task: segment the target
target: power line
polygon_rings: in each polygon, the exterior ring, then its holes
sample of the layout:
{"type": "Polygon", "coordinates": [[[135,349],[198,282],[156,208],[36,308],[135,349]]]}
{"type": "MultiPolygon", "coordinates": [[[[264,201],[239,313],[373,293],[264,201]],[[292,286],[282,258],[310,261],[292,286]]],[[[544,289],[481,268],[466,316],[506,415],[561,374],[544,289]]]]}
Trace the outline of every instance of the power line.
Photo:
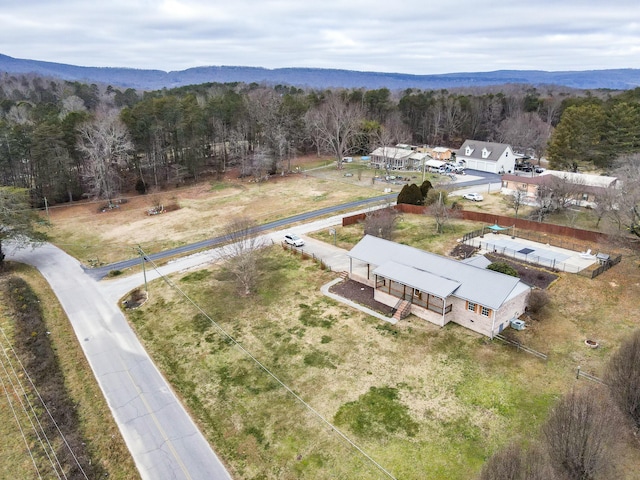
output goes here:
{"type": "MultiPolygon", "coordinates": [[[[321,413],[316,410],[297,394],[274,373],[262,363],[250,352],[246,349],[232,336],[228,333],[214,320],[192,299],[166,276],[159,271],[158,267],[152,260],[148,260],[154,269],[163,280],[172,288],[176,290],[203,315],[207,318],[218,331],[238,348],[266,373],[270,376],[298,401],[314,415],[333,430],[344,440],[354,448],[368,460],[377,468],[391,479],[396,480],[394,476],[374,459],[368,454],[337,427],[327,420],[321,413]]],[[[144,261],[145,257],[149,258],[140,247],[140,251],[144,261]]]]}
{"type": "Polygon", "coordinates": [[[56,457],[55,452],[40,423],[28,397],[28,395],[20,381],[18,376],[4,348],[2,349],[7,362],[10,367],[22,393],[14,383],[5,363],[1,356],[0,362],[7,378],[17,397],[22,408],[23,412],[26,416],[41,446],[44,453],[48,459],[57,477],[61,478],[56,467],[56,463],[61,468],[60,463],[56,457]],[[29,411],[30,409],[36,422],[40,428],[40,432],[36,427],[29,411]],[[55,463],[51,456],[43,440],[43,436],[52,454],[55,459],[55,463]],[[23,398],[29,406],[29,409],[23,402],[23,398]]]}
{"type": "Polygon", "coordinates": [[[81,465],[77,457],[73,451],[66,438],[38,390],[33,381],[26,368],[25,368],[8,338],[2,327],[0,327],[0,331],[7,341],[12,352],[16,360],[22,369],[25,376],[28,380],[37,397],[47,413],[50,419],[53,423],[63,442],[69,451],[84,478],[88,480],[88,478],[81,465]]]}
{"type": "Polygon", "coordinates": [[[34,457],[21,424],[16,411],[13,405],[13,403],[9,394],[9,390],[5,384],[4,380],[0,376],[0,384],[4,391],[7,398],[8,405],[12,412],[18,428],[25,444],[25,447],[30,457],[37,475],[39,479],[42,479],[34,457]]]}

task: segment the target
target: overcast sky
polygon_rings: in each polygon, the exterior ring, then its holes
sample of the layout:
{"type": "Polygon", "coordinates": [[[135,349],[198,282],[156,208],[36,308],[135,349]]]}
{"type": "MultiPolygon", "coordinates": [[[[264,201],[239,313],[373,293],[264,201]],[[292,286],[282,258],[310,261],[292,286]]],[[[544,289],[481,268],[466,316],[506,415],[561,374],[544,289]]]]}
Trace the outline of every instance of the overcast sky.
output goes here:
{"type": "Polygon", "coordinates": [[[640,68],[640,0],[634,0],[343,0],[107,0],[0,0],[0,53],[14,57],[86,66],[128,67],[170,71],[199,66],[223,65],[267,67],[310,67],[421,74],[488,71],[503,69],[532,69],[552,71],[621,68],[640,68]]]}

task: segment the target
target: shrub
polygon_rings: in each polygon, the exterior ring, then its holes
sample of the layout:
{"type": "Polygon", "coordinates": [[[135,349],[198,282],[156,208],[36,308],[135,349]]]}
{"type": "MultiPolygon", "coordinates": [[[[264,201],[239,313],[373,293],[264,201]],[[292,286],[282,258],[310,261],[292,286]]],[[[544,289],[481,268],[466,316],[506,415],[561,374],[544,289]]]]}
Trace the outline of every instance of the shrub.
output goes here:
{"type": "Polygon", "coordinates": [[[570,392],[561,399],[552,411],[543,428],[543,435],[551,463],[558,474],[568,480],[587,480],[599,478],[619,478],[614,471],[616,460],[615,454],[617,441],[620,437],[619,426],[620,428],[619,412],[610,405],[606,396],[593,389],[570,392]]]}
{"type": "Polygon", "coordinates": [[[427,197],[428,193],[433,187],[433,186],[430,181],[426,180],[421,184],[420,188],[419,186],[423,199],[427,197]]]}
{"type": "Polygon", "coordinates": [[[605,381],[609,388],[611,396],[621,410],[633,423],[636,429],[640,429],[640,330],[636,330],[631,336],[622,343],[618,351],[613,354],[607,366],[605,377],[605,381]]]}
{"type": "Polygon", "coordinates": [[[547,292],[543,290],[537,289],[533,289],[530,293],[527,300],[527,311],[535,315],[540,314],[545,307],[550,303],[550,298],[547,292]]]}
{"type": "Polygon", "coordinates": [[[410,185],[405,185],[400,192],[397,198],[397,203],[400,204],[423,205],[423,196],[419,187],[415,183],[410,185]]]}
{"type": "Polygon", "coordinates": [[[136,182],[135,186],[135,190],[140,194],[144,194],[147,192],[147,188],[145,183],[143,179],[139,178],[136,182]]]}
{"type": "Polygon", "coordinates": [[[487,267],[487,269],[515,277],[519,277],[517,270],[510,265],[504,262],[494,262],[487,267]]]}
{"type": "Polygon", "coordinates": [[[448,205],[449,199],[447,190],[440,190],[430,189],[424,201],[424,205],[432,205],[438,203],[440,200],[443,205],[448,205]]]}

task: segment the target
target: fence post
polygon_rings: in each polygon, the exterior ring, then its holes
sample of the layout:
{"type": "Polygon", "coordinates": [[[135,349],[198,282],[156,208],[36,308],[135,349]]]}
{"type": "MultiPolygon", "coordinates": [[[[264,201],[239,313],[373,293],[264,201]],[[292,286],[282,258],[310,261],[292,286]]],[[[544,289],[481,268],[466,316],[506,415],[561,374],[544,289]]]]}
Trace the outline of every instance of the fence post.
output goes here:
{"type": "Polygon", "coordinates": [[[579,379],[581,370],[581,368],[579,365],[577,368],[577,372],[576,379],[579,379]]]}

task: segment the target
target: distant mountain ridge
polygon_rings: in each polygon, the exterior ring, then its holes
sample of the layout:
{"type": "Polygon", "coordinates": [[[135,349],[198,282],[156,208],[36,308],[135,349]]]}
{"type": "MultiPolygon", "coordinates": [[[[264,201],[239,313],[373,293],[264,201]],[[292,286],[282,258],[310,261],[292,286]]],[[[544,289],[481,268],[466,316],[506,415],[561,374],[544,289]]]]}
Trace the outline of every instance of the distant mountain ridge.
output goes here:
{"type": "Polygon", "coordinates": [[[233,82],[278,84],[317,88],[361,88],[374,89],[386,87],[392,90],[415,88],[426,90],[449,88],[512,84],[555,85],[581,89],[603,89],[624,90],[640,87],[640,69],[619,69],[553,72],[533,70],[504,70],[489,72],[436,74],[432,75],[419,75],[311,68],[289,68],[269,69],[258,67],[220,66],[205,66],[170,72],[129,68],[87,67],[15,58],[0,54],[0,71],[12,74],[35,74],[73,81],[108,84],[119,87],[152,90],[213,82],[226,83],[233,82]]]}

